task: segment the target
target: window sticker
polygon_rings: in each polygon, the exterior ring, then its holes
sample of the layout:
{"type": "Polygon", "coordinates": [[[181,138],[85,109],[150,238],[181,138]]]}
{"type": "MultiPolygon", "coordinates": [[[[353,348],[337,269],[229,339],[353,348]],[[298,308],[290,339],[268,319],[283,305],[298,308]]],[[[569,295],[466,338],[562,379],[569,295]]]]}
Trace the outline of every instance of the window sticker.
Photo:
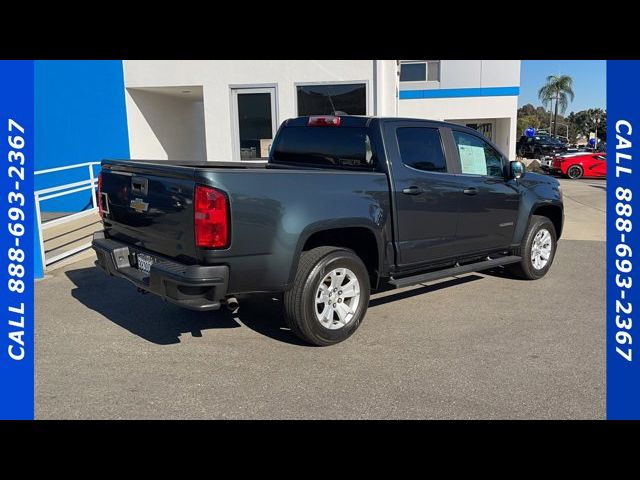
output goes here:
{"type": "Polygon", "coordinates": [[[462,145],[458,145],[461,163],[462,172],[466,174],[487,175],[487,166],[484,148],[482,146],[462,145]]]}

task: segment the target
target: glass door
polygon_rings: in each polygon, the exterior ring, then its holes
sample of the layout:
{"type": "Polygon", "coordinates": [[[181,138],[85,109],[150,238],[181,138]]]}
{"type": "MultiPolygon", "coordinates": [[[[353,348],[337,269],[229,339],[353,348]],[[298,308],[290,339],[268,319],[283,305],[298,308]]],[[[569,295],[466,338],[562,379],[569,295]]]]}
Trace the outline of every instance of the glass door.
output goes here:
{"type": "Polygon", "coordinates": [[[275,96],[275,87],[266,87],[262,88],[232,88],[232,118],[234,129],[234,160],[266,160],[268,156],[273,137],[277,128],[275,96]]]}

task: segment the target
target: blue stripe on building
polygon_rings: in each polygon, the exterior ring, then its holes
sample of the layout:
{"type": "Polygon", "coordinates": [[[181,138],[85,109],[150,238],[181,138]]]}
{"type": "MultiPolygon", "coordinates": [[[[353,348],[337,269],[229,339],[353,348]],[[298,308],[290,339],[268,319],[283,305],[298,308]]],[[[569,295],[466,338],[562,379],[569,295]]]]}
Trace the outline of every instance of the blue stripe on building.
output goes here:
{"type": "MultiPolygon", "coordinates": [[[[111,158],[129,158],[129,147],[124,92],[124,85],[122,61],[35,61],[35,171],[44,169],[111,158]]],[[[46,201],[42,205],[42,211],[69,212],[80,211],[91,206],[90,190],[46,201]]],[[[88,179],[88,169],[80,169],[37,176],[35,180],[35,190],[88,179]]]]}
{"type": "Polygon", "coordinates": [[[445,89],[402,90],[399,93],[399,99],[419,99],[442,98],[480,97],[499,96],[518,96],[520,88],[516,86],[510,87],[497,87],[475,88],[445,89]]]}

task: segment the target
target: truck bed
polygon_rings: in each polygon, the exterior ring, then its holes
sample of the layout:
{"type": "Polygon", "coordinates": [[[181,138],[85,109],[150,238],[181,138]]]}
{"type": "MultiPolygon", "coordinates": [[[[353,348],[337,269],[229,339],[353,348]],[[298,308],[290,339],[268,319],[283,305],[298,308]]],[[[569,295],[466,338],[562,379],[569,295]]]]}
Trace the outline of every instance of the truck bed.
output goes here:
{"type": "Polygon", "coordinates": [[[380,245],[386,245],[391,237],[390,197],[386,175],[381,172],[359,171],[331,168],[300,168],[292,166],[253,164],[244,165],[233,162],[190,163],[181,161],[135,160],[104,160],[102,164],[102,193],[108,197],[108,212],[103,216],[106,236],[151,254],[187,265],[212,265],[225,264],[232,267],[229,282],[229,292],[266,291],[280,291],[292,281],[297,258],[306,240],[317,230],[344,226],[366,228],[376,233],[380,245]],[[194,190],[196,185],[210,186],[226,194],[229,203],[230,245],[225,249],[196,249],[194,233],[194,190]],[[136,191],[135,185],[139,182],[144,184],[144,191],[136,191]]]}

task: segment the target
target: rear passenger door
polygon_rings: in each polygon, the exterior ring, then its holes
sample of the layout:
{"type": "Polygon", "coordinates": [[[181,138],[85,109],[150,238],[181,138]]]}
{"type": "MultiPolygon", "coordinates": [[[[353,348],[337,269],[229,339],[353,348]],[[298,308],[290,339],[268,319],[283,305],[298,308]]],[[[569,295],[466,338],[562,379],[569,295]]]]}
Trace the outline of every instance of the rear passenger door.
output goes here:
{"type": "Polygon", "coordinates": [[[452,250],[456,237],[460,191],[459,178],[452,173],[451,155],[445,155],[446,150],[451,148],[445,139],[448,132],[433,123],[416,121],[395,121],[385,123],[385,141],[391,167],[392,190],[395,206],[395,217],[394,221],[396,248],[398,256],[397,263],[399,268],[416,267],[456,255],[452,250]]]}
{"type": "Polygon", "coordinates": [[[520,188],[516,180],[508,178],[508,160],[484,138],[468,131],[453,129],[452,132],[459,162],[460,180],[462,191],[456,244],[465,254],[469,254],[501,249],[510,245],[513,235],[520,202],[520,188]]]}

